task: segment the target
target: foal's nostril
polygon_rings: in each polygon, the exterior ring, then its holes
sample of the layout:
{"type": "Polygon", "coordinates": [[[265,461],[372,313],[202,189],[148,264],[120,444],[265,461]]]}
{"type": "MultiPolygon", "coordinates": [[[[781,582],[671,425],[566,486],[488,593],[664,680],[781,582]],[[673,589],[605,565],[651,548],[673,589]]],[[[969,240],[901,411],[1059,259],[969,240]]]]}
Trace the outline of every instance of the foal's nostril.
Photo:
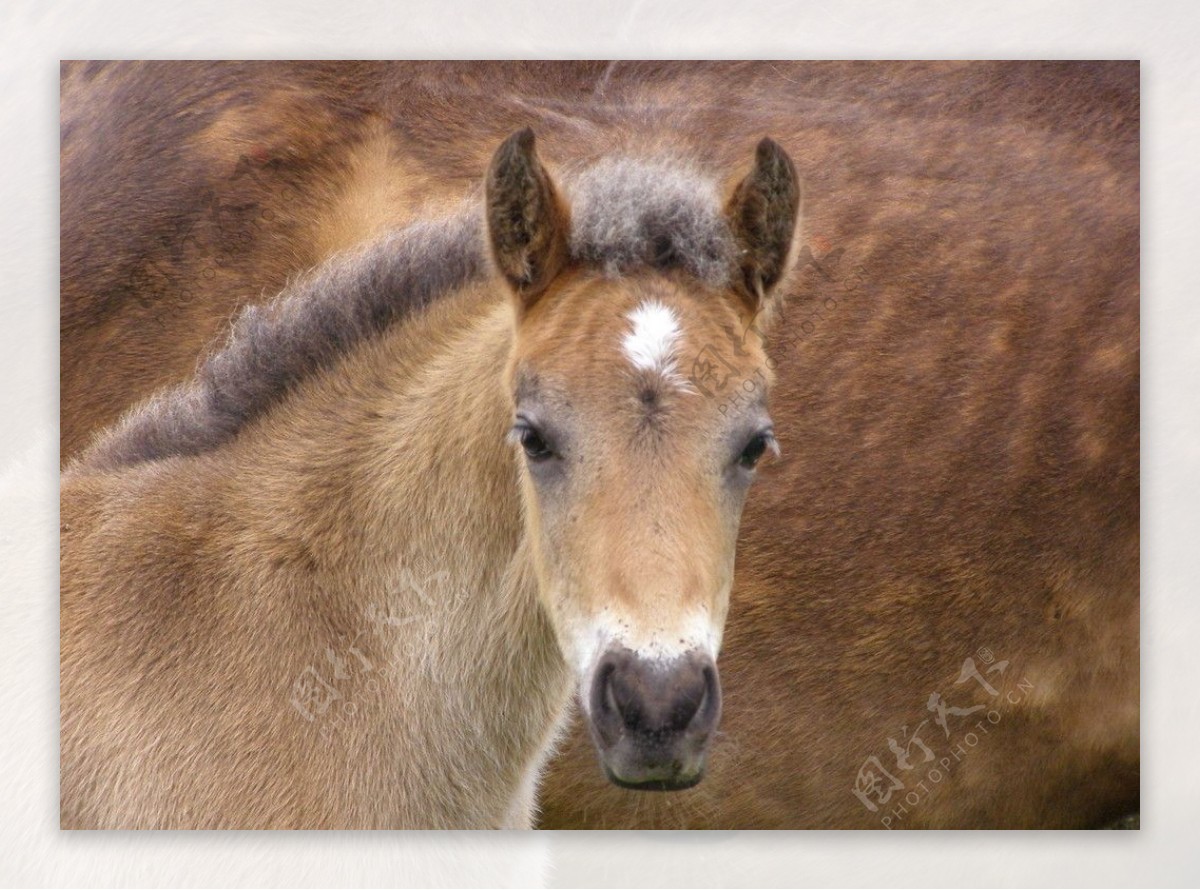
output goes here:
{"type": "Polygon", "coordinates": [[[680,690],[677,697],[666,728],[670,730],[681,731],[687,728],[704,705],[708,692],[706,685],[701,677],[701,683],[688,686],[680,690]]]}
{"type": "Polygon", "coordinates": [[[721,708],[721,692],[719,679],[715,665],[710,662],[705,667],[703,672],[705,688],[704,698],[700,711],[700,719],[707,722],[710,728],[716,724],[721,708]]]}
{"type": "Polygon", "coordinates": [[[602,701],[606,716],[630,729],[636,729],[641,720],[641,710],[638,703],[637,690],[628,682],[628,678],[617,671],[614,666],[605,672],[601,679],[602,685],[602,701]]]}
{"type": "Polygon", "coordinates": [[[620,707],[616,701],[610,674],[604,681],[604,692],[603,701],[606,709],[614,713],[620,714],[620,707]]]}
{"type": "Polygon", "coordinates": [[[605,656],[597,667],[589,697],[592,724],[605,745],[615,743],[621,734],[623,723],[621,704],[617,697],[614,680],[619,660],[610,654],[605,656]]]}
{"type": "Polygon", "coordinates": [[[606,714],[611,713],[616,714],[620,712],[615,700],[611,680],[616,667],[611,661],[605,660],[597,670],[594,682],[599,694],[593,693],[593,708],[599,712],[606,714]]]}

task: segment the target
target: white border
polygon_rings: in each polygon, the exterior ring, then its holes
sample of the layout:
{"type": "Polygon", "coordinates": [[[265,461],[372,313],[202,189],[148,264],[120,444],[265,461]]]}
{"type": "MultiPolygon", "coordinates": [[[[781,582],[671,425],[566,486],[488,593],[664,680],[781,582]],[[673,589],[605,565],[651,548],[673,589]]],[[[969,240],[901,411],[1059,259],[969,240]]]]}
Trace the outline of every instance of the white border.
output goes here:
{"type": "Polygon", "coordinates": [[[295,2],[50,2],[7,0],[0,27],[0,293],[6,310],[0,333],[0,579],[0,884],[228,886],[784,886],[818,884],[925,886],[1007,885],[1174,885],[1200,882],[1197,836],[1200,706],[1196,685],[1200,555],[1196,494],[1200,491],[1200,421],[1195,390],[1200,377],[1200,268],[1196,261],[1200,111],[1200,14],[1189,3],[966,1],[925,3],[666,0],[617,4],[561,0],[538,10],[533,2],[295,2]],[[1144,289],[1143,598],[1144,828],[1139,832],[1047,833],[789,833],[422,835],[409,833],[241,834],[73,834],[57,832],[57,230],[57,59],[64,57],[425,57],[456,57],[1139,58],[1143,60],[1144,289]]]}

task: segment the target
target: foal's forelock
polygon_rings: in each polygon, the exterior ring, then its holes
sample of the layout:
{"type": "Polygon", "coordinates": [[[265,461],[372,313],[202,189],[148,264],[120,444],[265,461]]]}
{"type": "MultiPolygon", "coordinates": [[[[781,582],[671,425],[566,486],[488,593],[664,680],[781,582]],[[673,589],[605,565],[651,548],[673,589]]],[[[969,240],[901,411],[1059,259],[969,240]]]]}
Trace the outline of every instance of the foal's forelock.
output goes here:
{"type": "Polygon", "coordinates": [[[597,266],[612,277],[636,268],[681,268],[711,288],[723,288],[728,282],[734,248],[715,183],[682,160],[615,158],[605,159],[565,182],[572,207],[571,254],[579,262],[597,266]]]}

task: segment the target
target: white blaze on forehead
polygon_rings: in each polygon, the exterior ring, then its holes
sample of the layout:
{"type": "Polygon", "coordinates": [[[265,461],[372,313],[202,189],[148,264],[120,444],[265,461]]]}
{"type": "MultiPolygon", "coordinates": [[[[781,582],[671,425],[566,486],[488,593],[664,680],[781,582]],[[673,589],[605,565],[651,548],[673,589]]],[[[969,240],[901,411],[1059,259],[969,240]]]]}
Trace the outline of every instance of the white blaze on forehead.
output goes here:
{"type": "Polygon", "coordinates": [[[655,299],[641,304],[627,316],[633,327],[624,337],[622,343],[627,358],[637,369],[656,373],[665,379],[678,385],[684,383],[678,374],[676,364],[678,343],[683,333],[676,312],[655,299]]]}

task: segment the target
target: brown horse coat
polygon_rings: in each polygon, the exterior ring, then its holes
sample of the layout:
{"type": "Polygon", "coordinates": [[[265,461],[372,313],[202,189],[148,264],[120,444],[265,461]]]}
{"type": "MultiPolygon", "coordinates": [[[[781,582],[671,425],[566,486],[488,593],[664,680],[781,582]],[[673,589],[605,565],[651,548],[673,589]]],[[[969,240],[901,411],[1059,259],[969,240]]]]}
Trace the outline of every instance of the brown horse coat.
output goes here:
{"type": "MultiPolygon", "coordinates": [[[[731,611],[721,658],[726,713],[705,781],[691,791],[653,797],[607,785],[583,736],[571,740],[543,786],[543,824],[558,827],[1063,827],[1095,825],[1138,804],[1138,75],[1136,63],[482,64],[66,65],[63,78],[62,235],[62,455],[70,460],[98,430],[164,384],[185,380],[237,308],[258,301],[332,253],[438,211],[476,186],[496,143],[521,126],[533,125],[547,160],[563,169],[616,152],[677,153],[713,169],[737,169],[758,137],[769,133],[789,151],[806,186],[806,253],[769,347],[777,368],[771,408],[785,460],[765,469],[744,513],[731,611]]],[[[700,350],[685,368],[731,409],[754,388],[700,350]]],[[[184,619],[156,606],[135,613],[150,626],[184,619]]],[[[75,628],[63,621],[64,665],[73,654],[75,628]]],[[[184,504],[162,503],[162,514],[186,525],[184,504]]],[[[229,620],[197,608],[194,621],[229,620]]]]}

